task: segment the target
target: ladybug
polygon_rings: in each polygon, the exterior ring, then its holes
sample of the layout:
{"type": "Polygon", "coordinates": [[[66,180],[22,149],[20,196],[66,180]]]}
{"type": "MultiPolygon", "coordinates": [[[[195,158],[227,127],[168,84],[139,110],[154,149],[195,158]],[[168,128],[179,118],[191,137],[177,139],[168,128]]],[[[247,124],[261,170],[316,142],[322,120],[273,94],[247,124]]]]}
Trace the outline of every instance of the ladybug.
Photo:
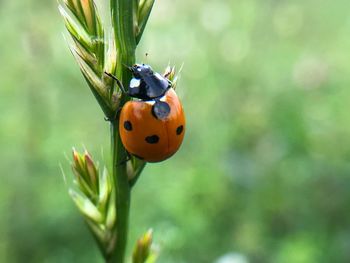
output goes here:
{"type": "Polygon", "coordinates": [[[133,75],[129,85],[128,91],[123,90],[134,99],[125,103],[120,112],[119,127],[119,131],[123,145],[129,153],[140,159],[149,162],[160,162],[172,156],[179,148],[183,140],[185,131],[185,118],[183,108],[181,103],[173,88],[170,80],[158,73],[153,71],[149,65],[143,64],[136,64],[129,68],[133,75]]]}

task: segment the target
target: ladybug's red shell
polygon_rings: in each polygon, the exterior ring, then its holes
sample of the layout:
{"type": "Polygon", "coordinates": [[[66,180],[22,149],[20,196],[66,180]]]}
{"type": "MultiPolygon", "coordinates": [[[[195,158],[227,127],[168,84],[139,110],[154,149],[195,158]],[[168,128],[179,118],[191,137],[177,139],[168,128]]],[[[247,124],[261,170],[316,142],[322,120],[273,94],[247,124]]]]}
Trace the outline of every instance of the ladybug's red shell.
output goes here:
{"type": "Polygon", "coordinates": [[[120,117],[119,130],[122,142],[128,152],[133,155],[148,162],[160,162],[172,156],[179,148],[184,138],[185,126],[185,118],[182,106],[174,90],[171,87],[160,100],[161,101],[167,102],[170,107],[170,114],[164,119],[157,119],[152,112],[152,107],[155,102],[153,100],[149,101],[129,101],[123,106],[120,117]]]}

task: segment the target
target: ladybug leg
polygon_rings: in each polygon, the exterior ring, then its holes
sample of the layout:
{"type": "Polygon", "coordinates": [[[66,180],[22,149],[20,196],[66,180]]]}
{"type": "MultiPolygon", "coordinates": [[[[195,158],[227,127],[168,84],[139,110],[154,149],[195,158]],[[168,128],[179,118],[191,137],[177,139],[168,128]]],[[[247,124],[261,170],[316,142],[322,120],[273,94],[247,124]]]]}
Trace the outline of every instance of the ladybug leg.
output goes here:
{"type": "Polygon", "coordinates": [[[119,107],[118,110],[117,110],[115,115],[111,118],[105,116],[104,119],[105,121],[109,121],[110,122],[116,120],[120,114],[122,107],[119,107]]]}
{"type": "Polygon", "coordinates": [[[107,121],[110,122],[112,121],[115,120],[117,115],[111,118],[105,116],[104,119],[107,123],[107,121]]]}
{"type": "Polygon", "coordinates": [[[127,150],[126,153],[127,155],[125,160],[120,161],[118,165],[122,165],[126,163],[131,160],[131,155],[127,150]]]}
{"type": "Polygon", "coordinates": [[[115,80],[118,86],[122,91],[123,93],[128,94],[128,91],[127,93],[123,85],[119,79],[113,75],[107,72],[104,72],[105,74],[115,80]]]}

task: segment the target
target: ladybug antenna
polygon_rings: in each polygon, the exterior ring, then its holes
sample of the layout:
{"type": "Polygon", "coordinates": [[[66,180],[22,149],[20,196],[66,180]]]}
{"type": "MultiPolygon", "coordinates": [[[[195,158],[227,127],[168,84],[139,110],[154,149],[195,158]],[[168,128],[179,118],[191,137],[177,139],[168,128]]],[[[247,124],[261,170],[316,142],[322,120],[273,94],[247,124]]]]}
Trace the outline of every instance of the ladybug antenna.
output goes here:
{"type": "Polygon", "coordinates": [[[118,86],[122,91],[124,93],[126,93],[126,90],[125,90],[123,85],[119,79],[112,74],[107,72],[104,72],[105,74],[115,80],[118,86]]]}
{"type": "Polygon", "coordinates": [[[149,53],[146,52],[145,55],[145,59],[144,57],[145,62],[142,62],[142,65],[144,65],[148,64],[148,57],[149,53]]]}
{"type": "Polygon", "coordinates": [[[123,63],[122,64],[123,66],[127,68],[132,72],[132,67],[129,66],[123,63]]]}

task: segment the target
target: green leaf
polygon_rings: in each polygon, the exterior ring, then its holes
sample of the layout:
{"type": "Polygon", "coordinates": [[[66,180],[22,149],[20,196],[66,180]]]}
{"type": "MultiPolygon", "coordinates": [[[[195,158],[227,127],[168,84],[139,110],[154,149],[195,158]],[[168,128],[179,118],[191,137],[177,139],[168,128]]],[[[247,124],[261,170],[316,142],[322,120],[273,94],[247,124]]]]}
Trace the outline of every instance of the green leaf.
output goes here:
{"type": "Polygon", "coordinates": [[[83,15],[85,22],[86,28],[87,28],[90,35],[97,35],[97,30],[96,25],[97,27],[96,18],[95,6],[92,0],[86,0],[84,1],[79,1],[82,8],[83,15]]]}
{"type": "Polygon", "coordinates": [[[117,216],[116,213],[116,208],[115,195],[113,190],[109,198],[108,206],[107,211],[106,220],[105,224],[108,229],[113,229],[116,223],[117,216]]]}
{"type": "Polygon", "coordinates": [[[113,118],[116,110],[116,108],[115,108],[108,103],[104,97],[103,98],[91,83],[90,83],[88,78],[83,74],[85,79],[88,84],[90,89],[98,102],[102,110],[107,118],[113,118]]]}
{"type": "Polygon", "coordinates": [[[132,173],[133,174],[129,175],[129,184],[131,187],[135,185],[140,175],[147,163],[148,162],[146,162],[135,157],[132,157],[132,173]]]}
{"type": "Polygon", "coordinates": [[[93,192],[90,186],[87,182],[83,175],[84,174],[81,174],[76,170],[73,168],[73,172],[75,176],[76,180],[74,180],[74,184],[77,185],[77,186],[80,190],[81,191],[90,199],[94,199],[94,198],[96,195],[97,194],[93,192]]]}
{"type": "Polygon", "coordinates": [[[109,117],[113,116],[115,110],[109,103],[109,95],[108,91],[99,76],[97,76],[95,72],[88,66],[84,60],[75,53],[72,51],[73,54],[80,67],[81,70],[90,88],[95,96],[106,116],[109,117]]]}
{"type": "Polygon", "coordinates": [[[104,251],[104,247],[103,245],[106,241],[106,238],[105,229],[101,228],[101,226],[97,224],[93,221],[89,220],[86,220],[86,221],[94,235],[100,245],[101,243],[102,245],[102,247],[104,251]]]}
{"type": "Polygon", "coordinates": [[[93,48],[93,44],[90,36],[77,20],[77,19],[74,14],[73,14],[68,10],[62,6],[60,4],[59,9],[59,10],[64,20],[67,29],[70,34],[75,38],[85,47],[89,50],[93,48]]]}
{"type": "Polygon", "coordinates": [[[154,4],[155,0],[141,0],[139,4],[138,17],[138,24],[136,34],[136,44],[138,44],[141,38],[146,25],[150,15],[152,8],[154,4]]]}
{"type": "Polygon", "coordinates": [[[152,241],[152,233],[153,231],[151,229],[139,239],[138,240],[134,249],[132,257],[132,263],[145,263],[148,258],[150,254],[152,241]]]}
{"type": "Polygon", "coordinates": [[[108,172],[106,168],[104,168],[104,169],[100,176],[99,191],[99,208],[103,210],[105,210],[107,205],[108,200],[110,196],[110,191],[111,193],[112,186],[110,181],[108,172]]]}
{"type": "Polygon", "coordinates": [[[97,194],[99,190],[98,187],[99,182],[98,177],[99,176],[98,173],[96,166],[88,152],[86,151],[84,155],[85,161],[85,169],[87,174],[87,178],[88,178],[92,189],[93,189],[97,194]]]}
{"type": "Polygon", "coordinates": [[[168,66],[167,67],[164,72],[163,76],[170,80],[172,84],[172,88],[175,89],[176,89],[177,83],[180,77],[180,74],[183,68],[184,64],[183,63],[177,73],[176,70],[175,66],[172,67],[168,66]]]}
{"type": "Polygon", "coordinates": [[[102,223],[104,218],[92,202],[85,196],[77,192],[72,189],[70,189],[69,193],[80,211],[89,219],[96,223],[100,224],[102,223]]]}
{"type": "MultiPolygon", "coordinates": [[[[115,75],[116,73],[117,56],[117,52],[114,39],[114,33],[111,31],[109,35],[106,36],[106,49],[105,62],[103,72],[106,72],[115,75]]],[[[110,77],[105,74],[104,74],[102,78],[104,83],[109,87],[109,99],[112,101],[115,89],[114,86],[114,80],[110,77]]]]}

